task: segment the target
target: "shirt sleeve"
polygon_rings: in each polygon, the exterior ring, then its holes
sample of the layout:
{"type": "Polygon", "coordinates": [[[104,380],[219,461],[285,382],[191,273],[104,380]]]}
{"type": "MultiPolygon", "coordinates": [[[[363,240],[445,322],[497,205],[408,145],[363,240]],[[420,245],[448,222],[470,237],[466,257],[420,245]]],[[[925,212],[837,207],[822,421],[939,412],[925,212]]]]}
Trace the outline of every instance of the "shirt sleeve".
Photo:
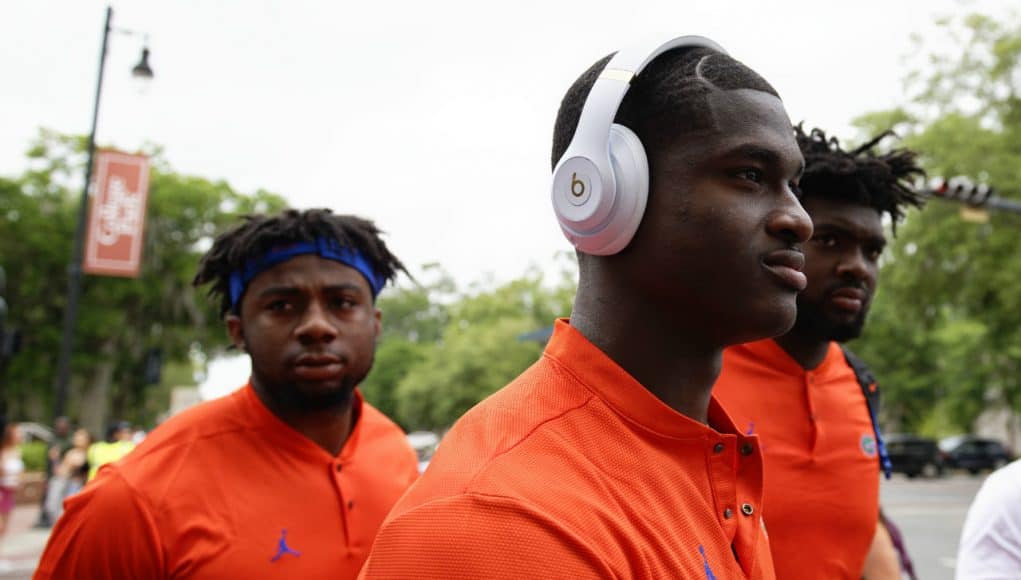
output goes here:
{"type": "Polygon", "coordinates": [[[360,579],[436,579],[465,580],[481,578],[503,580],[526,578],[604,579],[618,577],[596,552],[578,536],[541,512],[511,498],[477,495],[462,495],[423,504],[388,521],[380,530],[369,558],[361,572],[360,579]]]}
{"type": "Polygon", "coordinates": [[[144,501],[115,469],[108,469],[84,489],[66,500],[64,512],[53,529],[35,574],[34,579],[65,578],[164,578],[164,556],[154,520],[144,501]]]}
{"type": "Polygon", "coordinates": [[[1021,566],[1021,462],[1017,462],[989,476],[977,494],[968,512],[962,533],[956,567],[956,579],[986,580],[1016,578],[1021,566]]]}

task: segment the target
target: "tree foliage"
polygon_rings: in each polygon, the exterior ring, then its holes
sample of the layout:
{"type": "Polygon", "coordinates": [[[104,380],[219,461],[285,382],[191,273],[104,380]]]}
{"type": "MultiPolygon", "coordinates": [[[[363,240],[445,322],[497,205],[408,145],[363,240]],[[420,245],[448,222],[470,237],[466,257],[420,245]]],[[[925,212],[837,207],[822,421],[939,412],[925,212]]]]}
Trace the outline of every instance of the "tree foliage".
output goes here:
{"type": "Polygon", "coordinates": [[[546,284],[540,272],[532,271],[522,277],[503,284],[488,287],[480,283],[463,292],[459,291],[449,277],[441,274],[436,282],[398,291],[379,300],[384,314],[384,338],[378,348],[374,369],[362,387],[367,398],[408,429],[444,429],[475,404],[509,382],[537,359],[543,347],[541,343],[523,339],[523,335],[551,325],[555,317],[568,316],[574,293],[574,277],[568,266],[554,285],[546,284]]]}
{"type": "MultiPolygon", "coordinates": [[[[174,173],[154,149],[149,152],[153,161],[140,277],[132,279],[85,275],[83,282],[71,369],[72,380],[68,411],[96,430],[108,414],[148,425],[168,403],[150,395],[160,391],[165,398],[168,385],[154,391],[145,382],[144,364],[150,352],[159,349],[165,365],[187,363],[192,348],[214,353],[223,344],[221,324],[213,305],[190,286],[199,257],[215,233],[237,219],[237,215],[254,211],[274,211],[285,206],[281,197],[260,190],[250,197],[234,191],[228,184],[174,173]]],[[[49,416],[66,304],[68,266],[76,223],[84,161],[85,139],[43,130],[28,152],[31,167],[17,179],[0,179],[0,261],[9,273],[8,300],[11,305],[11,322],[23,335],[22,351],[12,359],[3,380],[12,415],[41,419],[49,416]]]]}
{"type": "MultiPolygon", "coordinates": [[[[971,429],[977,417],[987,408],[1021,409],[1021,291],[1021,252],[1021,215],[992,212],[985,224],[962,220],[959,205],[934,198],[923,212],[913,212],[899,230],[882,267],[880,290],[864,337],[856,347],[876,369],[884,385],[887,418],[904,428],[937,435],[971,429]]],[[[907,83],[915,96],[898,110],[873,113],[859,117],[857,124],[868,135],[893,126],[904,139],[904,144],[920,152],[929,176],[964,176],[991,184],[1000,196],[1021,198],[1021,25],[1016,18],[1002,22],[978,14],[940,23],[955,46],[945,52],[919,50],[928,55],[924,66],[910,76],[907,83]]]]}

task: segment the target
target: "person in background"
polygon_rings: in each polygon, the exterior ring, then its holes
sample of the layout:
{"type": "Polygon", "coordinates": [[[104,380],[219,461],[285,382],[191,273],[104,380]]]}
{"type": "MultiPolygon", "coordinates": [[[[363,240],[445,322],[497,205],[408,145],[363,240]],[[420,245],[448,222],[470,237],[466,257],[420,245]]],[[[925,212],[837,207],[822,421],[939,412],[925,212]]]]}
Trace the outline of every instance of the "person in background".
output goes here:
{"type": "Polygon", "coordinates": [[[129,456],[106,467],[79,493],[69,498],[41,559],[35,578],[181,578],[200,579],[323,578],[350,579],[356,576],[385,515],[418,475],[416,456],[402,430],[364,400],[358,386],[373,366],[376,343],[382,329],[382,314],[376,307],[376,296],[405,268],[381,240],[381,232],[371,221],[322,209],[250,216],[218,237],[202,259],[193,285],[211,284],[210,294],[218,300],[232,345],[250,355],[252,370],[249,382],[232,394],[194,406],[157,426],[129,456]]]}
{"type": "Polygon", "coordinates": [[[54,470],[54,474],[49,481],[46,494],[47,499],[46,508],[53,522],[57,521],[63,512],[63,503],[65,499],[81,490],[87,479],[89,470],[88,453],[92,440],[91,436],[85,428],[78,428],[72,436],[72,447],[65,452],[60,462],[54,470]]]}
{"type": "Polygon", "coordinates": [[[962,531],[957,556],[955,575],[956,580],[1001,580],[1021,578],[1021,459],[998,469],[988,476],[977,493],[968,511],[962,531]]]}
{"type": "MultiPolygon", "coordinates": [[[[21,434],[17,425],[13,423],[7,423],[3,430],[2,442],[0,442],[0,548],[6,535],[9,524],[11,514],[15,505],[17,491],[20,486],[24,465],[20,452],[21,434]]],[[[0,571],[10,570],[12,566],[9,561],[0,559],[0,571]]]]}
{"type": "Polygon", "coordinates": [[[118,461],[132,451],[136,445],[132,442],[132,432],[130,423],[122,421],[116,421],[107,428],[106,439],[92,444],[88,450],[87,459],[89,467],[87,480],[92,480],[104,465],[118,461]]]}
{"type": "Polygon", "coordinates": [[[137,446],[144,440],[147,435],[147,431],[140,425],[136,425],[133,431],[131,439],[132,443],[137,446]]]}
{"type": "Polygon", "coordinates": [[[44,529],[52,526],[54,519],[47,508],[48,502],[47,497],[55,467],[60,462],[63,455],[71,446],[70,438],[72,425],[69,417],[61,416],[54,419],[53,430],[54,437],[47,451],[46,472],[47,483],[40,498],[40,512],[35,527],[44,529]]]}
{"type": "Polygon", "coordinates": [[[731,347],[724,351],[723,368],[713,391],[745,433],[760,435],[765,468],[764,514],[778,579],[858,580],[865,569],[866,555],[871,553],[868,580],[901,578],[890,534],[882,522],[879,507],[880,468],[885,456],[876,423],[879,388],[864,364],[843,349],[841,343],[860,336],[878,283],[880,257],[887,242],[882,219],[887,216],[893,229],[909,207],[921,207],[923,196],[913,188],[917,177],[924,175],[912,150],[898,149],[884,153],[874,151],[887,132],[859,147],[848,151],[818,128],[806,134],[799,125],[794,131],[806,164],[800,183],[802,204],[813,221],[814,234],[804,246],[807,287],[797,297],[797,318],[793,328],[783,336],[731,347]]]}

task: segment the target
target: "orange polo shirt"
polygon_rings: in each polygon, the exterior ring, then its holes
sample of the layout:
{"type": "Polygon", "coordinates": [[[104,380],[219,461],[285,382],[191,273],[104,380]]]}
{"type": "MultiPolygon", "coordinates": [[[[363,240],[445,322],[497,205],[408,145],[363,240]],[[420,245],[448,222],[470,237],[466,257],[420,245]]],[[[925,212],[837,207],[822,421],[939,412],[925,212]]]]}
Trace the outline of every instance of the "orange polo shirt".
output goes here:
{"type": "Polygon", "coordinates": [[[724,353],[723,368],[713,393],[742,430],[760,436],[765,465],[764,519],[769,532],[777,578],[791,580],[808,578],[859,579],[864,561],[877,526],[879,506],[879,470],[874,432],[861,388],[837,343],[831,343],[824,361],[814,370],[805,370],[771,339],[728,348],[724,353]]]}
{"type": "Polygon", "coordinates": [[[401,499],[381,529],[361,577],[391,579],[651,578],[774,579],[767,539],[760,522],[761,468],[757,437],[740,435],[715,400],[710,404],[709,419],[714,428],[695,422],[666,406],[565,321],[560,320],[542,358],[511,383],[466,413],[445,436],[423,477],[401,499]]]}
{"type": "Polygon", "coordinates": [[[386,513],[417,476],[417,459],[400,428],[356,395],[355,404],[361,407],[360,417],[340,454],[333,456],[278,419],[263,405],[250,385],[228,396],[202,404],[173,418],[152,432],[127,458],[103,468],[95,480],[65,502],[65,511],[51,534],[35,578],[255,579],[268,578],[355,578],[386,513]]]}

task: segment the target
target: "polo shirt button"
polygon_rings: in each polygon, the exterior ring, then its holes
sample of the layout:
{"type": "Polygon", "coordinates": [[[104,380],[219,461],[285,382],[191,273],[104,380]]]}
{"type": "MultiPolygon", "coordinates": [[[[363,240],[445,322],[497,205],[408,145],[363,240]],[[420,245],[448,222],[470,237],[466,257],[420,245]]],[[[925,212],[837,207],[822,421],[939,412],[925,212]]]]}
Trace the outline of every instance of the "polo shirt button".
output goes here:
{"type": "Polygon", "coordinates": [[[751,455],[754,451],[754,447],[749,443],[744,443],[741,447],[740,451],[742,455],[747,456],[751,455]]]}
{"type": "Polygon", "coordinates": [[[336,464],[336,470],[337,472],[341,472],[342,470],[342,464],[336,464]]]}
{"type": "Polygon", "coordinates": [[[725,447],[723,443],[716,443],[713,449],[714,454],[719,454],[723,452],[725,447]]]}
{"type": "Polygon", "coordinates": [[[752,505],[747,503],[745,503],[741,506],[741,510],[743,514],[747,516],[751,516],[754,512],[754,509],[752,505]]]}
{"type": "Polygon", "coordinates": [[[723,515],[725,519],[729,519],[732,517],[733,513],[732,509],[728,507],[723,511],[723,515]]]}

